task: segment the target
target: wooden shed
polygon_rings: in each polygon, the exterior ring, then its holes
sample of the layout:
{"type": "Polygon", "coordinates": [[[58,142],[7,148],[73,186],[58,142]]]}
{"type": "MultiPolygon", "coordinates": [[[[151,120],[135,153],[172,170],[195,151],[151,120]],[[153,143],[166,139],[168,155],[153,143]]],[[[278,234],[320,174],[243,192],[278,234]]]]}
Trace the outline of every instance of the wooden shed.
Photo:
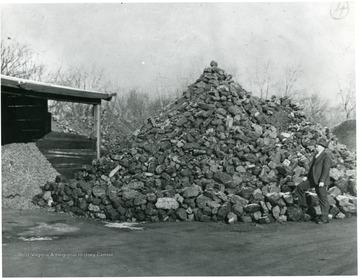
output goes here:
{"type": "Polygon", "coordinates": [[[101,128],[101,104],[102,100],[109,101],[117,93],[106,93],[84,90],[34,81],[1,75],[1,144],[35,142],[38,147],[53,166],[60,173],[69,176],[76,171],[84,164],[89,164],[95,158],[100,158],[101,128]],[[48,112],[48,100],[83,103],[94,106],[94,122],[93,135],[96,135],[95,139],[85,136],[55,132],[51,131],[51,113],[48,112]]]}

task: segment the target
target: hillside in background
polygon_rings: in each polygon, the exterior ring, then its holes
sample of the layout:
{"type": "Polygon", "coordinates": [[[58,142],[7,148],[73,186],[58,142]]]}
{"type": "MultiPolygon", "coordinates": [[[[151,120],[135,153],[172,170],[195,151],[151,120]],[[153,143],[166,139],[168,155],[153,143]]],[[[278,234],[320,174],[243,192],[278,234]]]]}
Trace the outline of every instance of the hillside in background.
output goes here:
{"type": "Polygon", "coordinates": [[[357,120],[353,119],[351,120],[347,120],[331,128],[333,134],[338,138],[339,142],[345,145],[349,150],[356,151],[356,121],[357,120]]]}

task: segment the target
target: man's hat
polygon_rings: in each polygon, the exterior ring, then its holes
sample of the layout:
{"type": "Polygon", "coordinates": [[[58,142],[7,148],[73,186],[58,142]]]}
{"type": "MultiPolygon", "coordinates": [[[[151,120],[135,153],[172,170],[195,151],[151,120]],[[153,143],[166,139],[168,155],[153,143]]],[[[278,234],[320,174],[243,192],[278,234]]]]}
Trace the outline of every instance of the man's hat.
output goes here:
{"type": "Polygon", "coordinates": [[[317,143],[317,144],[322,146],[326,148],[328,147],[328,143],[325,139],[321,138],[320,138],[317,143]]]}

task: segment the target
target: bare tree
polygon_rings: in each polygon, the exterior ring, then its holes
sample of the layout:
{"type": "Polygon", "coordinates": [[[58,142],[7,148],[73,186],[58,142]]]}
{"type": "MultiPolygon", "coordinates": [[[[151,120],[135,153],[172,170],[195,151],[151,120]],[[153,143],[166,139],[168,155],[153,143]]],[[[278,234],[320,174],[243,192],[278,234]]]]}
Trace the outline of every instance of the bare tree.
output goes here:
{"type": "Polygon", "coordinates": [[[252,72],[250,77],[248,79],[252,89],[253,94],[266,99],[273,95],[274,81],[272,74],[272,65],[271,61],[268,60],[265,64],[261,66],[257,63],[256,62],[255,67],[252,72]]]}
{"type": "Polygon", "coordinates": [[[65,69],[61,67],[56,71],[53,74],[51,78],[51,82],[59,85],[68,86],[72,87],[86,90],[103,91],[103,89],[107,87],[104,79],[104,75],[103,70],[99,70],[93,65],[89,72],[83,68],[85,67],[72,67],[69,69],[65,69]]]}
{"type": "MultiPolygon", "coordinates": [[[[87,90],[102,91],[105,86],[103,70],[98,70],[93,66],[89,72],[82,68],[73,68],[66,70],[61,67],[56,71],[48,78],[48,82],[64,86],[67,86],[87,90]]],[[[87,105],[77,103],[69,102],[62,102],[52,101],[49,105],[51,111],[57,114],[65,113],[70,112],[76,115],[79,115],[87,117],[91,117],[92,115],[91,107],[87,105]]]]}
{"type": "Polygon", "coordinates": [[[127,99],[127,106],[128,106],[131,119],[136,125],[141,125],[146,118],[147,116],[146,108],[147,110],[147,105],[149,102],[149,98],[147,94],[137,92],[135,88],[129,92],[127,99]]]}
{"type": "Polygon", "coordinates": [[[299,104],[303,107],[304,112],[306,113],[307,117],[310,121],[319,123],[326,126],[330,123],[328,123],[327,113],[329,108],[329,104],[327,100],[323,99],[320,97],[318,92],[314,92],[309,95],[304,95],[301,97],[297,99],[299,104]]]}
{"type": "Polygon", "coordinates": [[[260,97],[263,97],[267,99],[269,97],[270,93],[269,91],[272,86],[273,88],[272,80],[272,76],[271,78],[270,71],[271,65],[270,61],[268,61],[262,74],[263,75],[259,75],[258,71],[256,74],[256,78],[258,86],[260,90],[260,97]]]}
{"type": "Polygon", "coordinates": [[[171,103],[172,99],[171,97],[162,96],[161,98],[158,97],[153,99],[149,101],[148,107],[147,109],[149,116],[151,116],[155,115],[164,109],[167,105],[171,103]]]}
{"type": "Polygon", "coordinates": [[[21,44],[15,41],[1,40],[1,74],[16,77],[35,80],[39,81],[43,79],[45,72],[45,65],[38,63],[38,56],[27,45],[21,44]]]}
{"type": "Polygon", "coordinates": [[[353,76],[347,81],[342,84],[338,79],[339,93],[339,95],[341,100],[341,104],[340,105],[342,110],[345,115],[345,120],[347,120],[351,118],[351,117],[355,117],[356,107],[355,86],[355,80],[353,76]]]}
{"type": "Polygon", "coordinates": [[[299,89],[296,88],[296,85],[299,79],[302,75],[304,71],[302,66],[299,64],[294,66],[289,64],[285,67],[284,78],[284,79],[279,81],[277,85],[278,90],[278,94],[282,97],[292,97],[297,94],[299,93],[299,89]]]}
{"type": "Polygon", "coordinates": [[[253,94],[266,99],[273,95],[281,97],[296,97],[300,91],[297,86],[298,79],[302,76],[303,72],[303,68],[300,64],[295,66],[288,64],[283,71],[283,77],[281,77],[279,69],[275,69],[272,62],[268,60],[265,64],[259,66],[257,62],[255,67],[250,73],[251,76],[248,79],[252,89],[253,94]]]}

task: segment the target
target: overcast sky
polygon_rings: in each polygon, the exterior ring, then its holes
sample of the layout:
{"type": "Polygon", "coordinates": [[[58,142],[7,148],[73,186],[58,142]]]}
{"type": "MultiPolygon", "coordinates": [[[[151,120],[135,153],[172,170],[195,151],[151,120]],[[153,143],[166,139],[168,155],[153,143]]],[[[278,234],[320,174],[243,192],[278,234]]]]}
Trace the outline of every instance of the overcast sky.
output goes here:
{"type": "Polygon", "coordinates": [[[301,64],[305,71],[300,85],[310,91],[317,91],[325,98],[329,98],[334,102],[338,88],[338,79],[343,80],[355,72],[355,10],[351,2],[348,11],[337,11],[334,3],[321,2],[317,3],[271,3],[189,3],[103,4],[99,3],[83,4],[29,4],[1,5],[1,24],[2,38],[15,40],[30,45],[51,68],[62,63],[68,66],[89,68],[93,66],[103,70],[109,79],[125,87],[152,88],[159,82],[177,88],[190,77],[197,78],[212,60],[216,60],[220,67],[233,74],[238,82],[249,90],[249,74],[257,65],[261,68],[267,61],[271,61],[275,78],[281,78],[280,70],[289,65],[301,64]]]}

